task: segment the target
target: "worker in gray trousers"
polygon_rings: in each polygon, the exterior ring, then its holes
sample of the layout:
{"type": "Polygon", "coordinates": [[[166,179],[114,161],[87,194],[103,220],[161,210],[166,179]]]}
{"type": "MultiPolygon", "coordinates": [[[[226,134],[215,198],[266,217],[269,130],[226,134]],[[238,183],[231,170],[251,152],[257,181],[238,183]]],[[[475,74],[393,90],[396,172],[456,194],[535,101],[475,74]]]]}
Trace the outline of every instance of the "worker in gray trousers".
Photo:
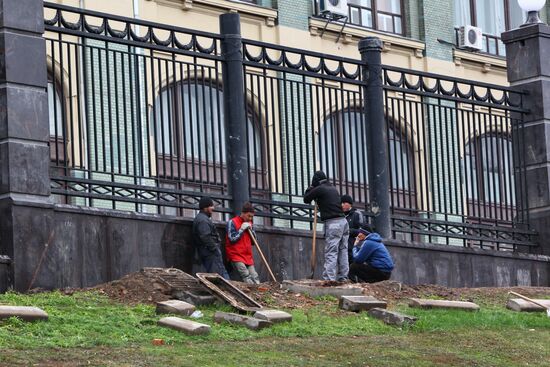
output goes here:
{"type": "Polygon", "coordinates": [[[346,281],[349,273],[348,248],[349,226],[342,209],[340,195],[335,187],[328,182],[326,174],[322,171],[318,171],[313,175],[311,186],[304,192],[304,202],[308,204],[315,200],[319,208],[321,215],[321,219],[324,224],[325,232],[325,259],[323,277],[324,280],[335,281],[346,281]]]}

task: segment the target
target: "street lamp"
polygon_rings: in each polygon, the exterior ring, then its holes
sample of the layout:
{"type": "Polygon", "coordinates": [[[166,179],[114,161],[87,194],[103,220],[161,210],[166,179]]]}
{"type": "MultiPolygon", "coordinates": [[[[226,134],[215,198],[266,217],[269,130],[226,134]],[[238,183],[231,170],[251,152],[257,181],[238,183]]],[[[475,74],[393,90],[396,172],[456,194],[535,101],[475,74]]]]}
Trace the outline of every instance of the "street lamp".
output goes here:
{"type": "Polygon", "coordinates": [[[527,26],[535,24],[543,23],[539,17],[539,11],[544,7],[546,0],[517,0],[519,5],[522,9],[528,13],[527,20],[521,27],[527,26]]]}

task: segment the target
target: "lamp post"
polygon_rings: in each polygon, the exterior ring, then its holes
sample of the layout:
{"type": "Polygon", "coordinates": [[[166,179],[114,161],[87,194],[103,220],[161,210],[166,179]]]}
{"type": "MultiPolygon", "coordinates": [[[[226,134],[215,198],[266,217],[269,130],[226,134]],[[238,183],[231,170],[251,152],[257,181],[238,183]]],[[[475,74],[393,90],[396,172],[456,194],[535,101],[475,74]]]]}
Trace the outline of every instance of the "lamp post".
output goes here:
{"type": "Polygon", "coordinates": [[[539,17],[539,11],[544,7],[546,0],[518,0],[518,3],[522,10],[528,13],[526,21],[521,27],[529,26],[535,24],[543,23],[539,17]]]}

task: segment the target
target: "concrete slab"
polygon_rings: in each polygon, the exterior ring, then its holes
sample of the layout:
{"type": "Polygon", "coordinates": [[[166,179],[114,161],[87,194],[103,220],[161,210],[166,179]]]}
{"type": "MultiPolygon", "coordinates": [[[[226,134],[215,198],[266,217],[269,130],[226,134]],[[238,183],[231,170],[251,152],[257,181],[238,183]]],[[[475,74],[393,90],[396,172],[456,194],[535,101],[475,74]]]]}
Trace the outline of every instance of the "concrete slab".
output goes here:
{"type": "Polygon", "coordinates": [[[218,301],[218,298],[210,294],[202,293],[198,293],[194,291],[176,291],[171,294],[175,298],[186,302],[196,306],[200,306],[213,304],[218,301]]]}
{"type": "Polygon", "coordinates": [[[396,312],[387,310],[382,308],[374,308],[370,310],[369,309],[368,313],[371,317],[382,320],[385,323],[389,325],[400,326],[407,324],[414,324],[417,320],[417,318],[396,312]]]}
{"type": "Polygon", "coordinates": [[[433,308],[448,309],[458,309],[470,311],[477,311],[480,307],[476,304],[472,302],[439,300],[411,298],[409,301],[409,307],[416,308],[420,308],[429,309],[433,308]]]}
{"type": "Polygon", "coordinates": [[[217,323],[228,322],[230,323],[244,326],[252,330],[260,330],[266,327],[272,326],[273,324],[272,322],[265,320],[233,313],[229,313],[217,311],[214,316],[214,321],[217,323]]]}
{"type": "Polygon", "coordinates": [[[178,300],[167,300],[169,301],[158,302],[156,306],[156,314],[176,314],[180,315],[187,316],[191,315],[195,310],[195,306],[186,302],[178,300]]]}
{"type": "Polygon", "coordinates": [[[292,315],[286,312],[277,310],[262,310],[255,312],[254,317],[262,320],[266,320],[271,322],[273,323],[288,322],[292,321],[292,315]]]}
{"type": "Polygon", "coordinates": [[[363,288],[355,286],[346,285],[338,286],[323,286],[318,282],[313,282],[310,284],[306,284],[289,281],[283,281],[282,286],[283,289],[286,289],[295,293],[300,293],[307,294],[312,297],[326,296],[330,296],[339,297],[346,295],[363,295],[363,288]]]}
{"type": "MultiPolygon", "coordinates": [[[[543,312],[547,310],[542,307],[525,300],[517,298],[518,299],[512,299],[508,300],[506,307],[511,310],[519,312],[543,312]]],[[[550,300],[546,299],[533,299],[537,302],[543,305],[550,309],[550,300]]]]}
{"type": "Polygon", "coordinates": [[[36,307],[18,306],[0,306],[0,319],[6,319],[12,317],[17,317],[25,321],[48,320],[48,314],[41,309],[36,307]]]}
{"type": "Polygon", "coordinates": [[[158,325],[171,328],[179,331],[183,332],[188,335],[202,335],[210,333],[211,329],[212,328],[208,325],[189,320],[182,319],[178,317],[166,317],[158,320],[158,325]]]}
{"type": "Polygon", "coordinates": [[[386,308],[388,304],[384,301],[381,301],[371,296],[341,296],[339,303],[339,308],[347,311],[358,312],[363,311],[367,311],[374,308],[386,308]]]}

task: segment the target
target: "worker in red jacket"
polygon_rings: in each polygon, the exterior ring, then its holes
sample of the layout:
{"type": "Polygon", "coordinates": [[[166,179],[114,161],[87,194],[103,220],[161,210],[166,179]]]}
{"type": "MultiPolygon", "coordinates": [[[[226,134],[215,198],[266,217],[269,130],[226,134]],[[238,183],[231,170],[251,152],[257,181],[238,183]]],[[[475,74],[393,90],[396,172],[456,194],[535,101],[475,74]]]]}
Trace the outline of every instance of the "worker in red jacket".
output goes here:
{"type": "Polygon", "coordinates": [[[237,271],[243,282],[251,284],[260,284],[258,275],[255,269],[252,250],[252,240],[250,231],[252,231],[252,223],[254,215],[254,209],[251,203],[247,202],[243,206],[240,215],[235,217],[228,221],[226,233],[226,245],[225,247],[227,259],[231,262],[232,267],[237,271]]]}

